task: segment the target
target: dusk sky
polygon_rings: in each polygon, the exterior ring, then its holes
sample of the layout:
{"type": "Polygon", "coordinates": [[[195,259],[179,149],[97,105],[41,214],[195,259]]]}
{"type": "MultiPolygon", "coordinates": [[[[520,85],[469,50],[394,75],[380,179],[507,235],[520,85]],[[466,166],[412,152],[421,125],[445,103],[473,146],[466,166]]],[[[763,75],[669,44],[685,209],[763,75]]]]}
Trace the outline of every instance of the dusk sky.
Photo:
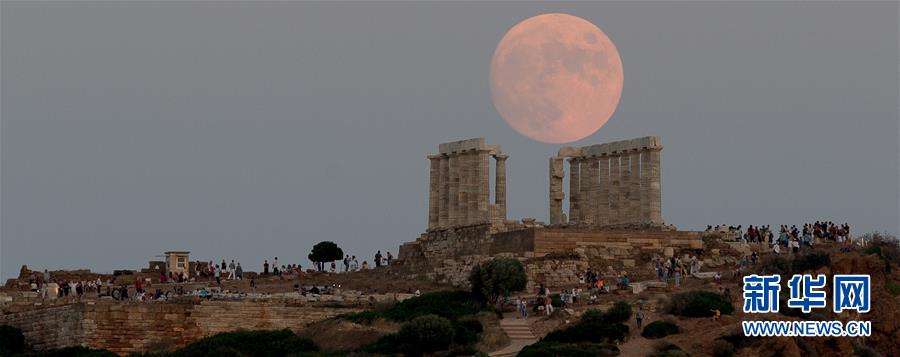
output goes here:
{"type": "Polygon", "coordinates": [[[148,2],[2,2],[0,12],[0,278],[14,277],[23,263],[34,269],[139,269],[167,250],[189,250],[192,260],[236,259],[248,270],[260,270],[264,258],[311,267],[306,257],[315,242],[333,240],[350,253],[371,261],[376,249],[396,253],[400,243],[414,240],[427,226],[428,156],[443,142],[481,136],[508,153],[508,217],[548,220],[548,160],[561,145],[544,144],[518,134],[501,119],[492,103],[489,80],[491,57],[500,38],[519,21],[546,12],[561,12],[581,17],[600,27],[618,47],[624,70],[624,88],[617,111],[599,131],[571,145],[586,145],[649,135],[662,136],[662,218],[682,229],[701,230],[709,224],[798,224],[823,219],[850,224],[854,235],[876,230],[897,234],[900,217],[900,52],[898,2],[719,3],[715,2],[452,3],[148,2]]]}

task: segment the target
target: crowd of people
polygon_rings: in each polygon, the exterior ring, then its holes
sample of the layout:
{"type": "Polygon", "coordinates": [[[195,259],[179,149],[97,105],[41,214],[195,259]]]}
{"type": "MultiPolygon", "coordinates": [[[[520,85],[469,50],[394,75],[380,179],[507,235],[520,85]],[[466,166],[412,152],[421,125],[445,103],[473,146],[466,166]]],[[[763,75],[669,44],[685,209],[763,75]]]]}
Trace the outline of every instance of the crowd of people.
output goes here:
{"type": "Polygon", "coordinates": [[[714,227],[707,226],[706,232],[714,231],[726,232],[728,236],[747,244],[753,243],[760,244],[767,244],[775,254],[781,254],[783,250],[795,254],[805,247],[812,247],[822,241],[826,240],[841,243],[848,246],[854,244],[864,246],[868,243],[863,239],[854,239],[850,232],[850,227],[848,223],[838,225],[830,221],[815,221],[817,222],[804,224],[799,228],[795,225],[781,225],[778,229],[776,236],[770,225],[751,225],[744,231],[741,225],[733,226],[718,225],[714,227]]]}

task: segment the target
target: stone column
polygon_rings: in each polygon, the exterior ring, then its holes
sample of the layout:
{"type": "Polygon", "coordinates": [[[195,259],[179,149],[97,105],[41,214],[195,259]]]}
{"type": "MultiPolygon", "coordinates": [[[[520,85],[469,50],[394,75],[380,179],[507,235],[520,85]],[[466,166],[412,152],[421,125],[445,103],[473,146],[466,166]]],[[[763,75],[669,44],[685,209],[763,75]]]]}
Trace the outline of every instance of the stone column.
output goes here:
{"type": "Polygon", "coordinates": [[[477,204],[478,220],[482,222],[489,222],[491,218],[490,211],[490,166],[490,152],[487,150],[479,150],[477,153],[478,165],[477,186],[477,204]]]}
{"type": "Polygon", "coordinates": [[[508,157],[507,155],[495,155],[495,201],[495,205],[497,213],[497,217],[501,222],[505,222],[507,217],[506,212],[506,166],[505,162],[508,157]]]}
{"type": "Polygon", "coordinates": [[[566,223],[563,217],[563,204],[564,194],[563,190],[564,168],[564,163],[563,158],[557,157],[551,157],[549,160],[549,214],[550,224],[562,224],[566,223]]]}
{"type": "Polygon", "coordinates": [[[610,154],[610,165],[609,178],[610,182],[609,193],[609,224],[616,224],[620,223],[620,212],[621,208],[620,199],[620,187],[621,183],[620,168],[620,156],[618,153],[610,154]]]}
{"type": "Polygon", "coordinates": [[[645,151],[646,163],[641,170],[647,173],[647,192],[648,190],[646,205],[646,209],[648,216],[648,221],[655,223],[663,223],[661,212],[660,156],[661,148],[651,148],[645,151]]]}
{"type": "Polygon", "coordinates": [[[609,189],[610,185],[609,170],[609,157],[604,155],[599,158],[598,163],[599,189],[597,201],[597,223],[600,225],[606,225],[610,223],[610,194],[609,189]]]}
{"type": "Polygon", "coordinates": [[[631,211],[630,203],[631,197],[631,181],[633,178],[631,170],[630,157],[629,153],[626,151],[620,155],[620,177],[621,175],[619,190],[619,223],[630,223],[632,218],[630,215],[631,211]]]}
{"type": "Polygon", "coordinates": [[[581,205],[582,221],[588,224],[594,224],[596,221],[596,214],[598,206],[597,202],[598,184],[599,186],[598,175],[598,162],[596,157],[588,157],[583,159],[581,165],[582,169],[581,192],[581,205]]]}
{"type": "Polygon", "coordinates": [[[452,226],[460,224],[460,204],[459,200],[460,178],[460,156],[456,153],[451,153],[448,155],[449,185],[448,193],[449,195],[448,203],[449,207],[448,212],[448,226],[452,226]]]}
{"type": "Polygon", "coordinates": [[[473,150],[468,153],[468,162],[469,166],[468,181],[467,208],[467,223],[472,224],[478,222],[478,199],[479,195],[478,188],[479,167],[480,168],[478,157],[478,151],[473,150]]]}
{"type": "Polygon", "coordinates": [[[469,199],[469,192],[470,186],[469,179],[471,174],[470,172],[471,164],[470,166],[471,157],[468,152],[461,152],[459,156],[460,176],[458,207],[458,225],[465,225],[469,223],[468,217],[469,199]]]}
{"type": "Polygon", "coordinates": [[[642,190],[640,178],[640,151],[634,150],[629,153],[630,159],[630,171],[631,177],[630,181],[629,213],[629,220],[632,222],[638,223],[642,221],[640,213],[641,209],[640,208],[642,194],[642,190]]]}
{"type": "Polygon", "coordinates": [[[428,212],[428,229],[435,229],[438,225],[440,188],[440,164],[441,156],[438,155],[427,156],[430,161],[429,199],[428,212]]]}
{"type": "Polygon", "coordinates": [[[569,159],[569,222],[581,223],[580,197],[581,167],[580,162],[581,162],[580,158],[574,157],[569,159]]]}
{"type": "Polygon", "coordinates": [[[442,155],[439,166],[440,176],[440,184],[438,226],[443,227],[449,226],[449,190],[450,186],[449,163],[449,159],[446,155],[442,155]]]}

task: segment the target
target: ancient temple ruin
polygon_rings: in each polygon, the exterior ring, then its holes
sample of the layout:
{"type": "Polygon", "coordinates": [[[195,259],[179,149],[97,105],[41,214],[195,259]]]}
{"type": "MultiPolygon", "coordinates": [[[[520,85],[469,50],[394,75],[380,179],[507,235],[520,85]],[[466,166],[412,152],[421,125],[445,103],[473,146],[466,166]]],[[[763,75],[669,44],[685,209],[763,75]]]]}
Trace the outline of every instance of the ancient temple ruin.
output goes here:
{"type": "Polygon", "coordinates": [[[550,161],[549,224],[530,218],[507,220],[506,156],[498,145],[487,145],[483,137],[440,144],[437,153],[429,156],[430,170],[427,229],[414,241],[401,245],[397,262],[391,265],[397,273],[412,279],[422,278],[460,285],[466,285],[468,274],[473,266],[498,255],[512,256],[524,262],[530,290],[538,283],[571,284],[587,267],[603,267],[617,271],[642,271],[638,261],[656,255],[668,256],[691,253],[704,247],[700,232],[680,231],[663,223],[661,212],[660,167],[660,137],[650,136],[582,147],[562,147],[550,161]],[[564,209],[566,168],[568,168],[568,213],[564,209]],[[495,160],[493,184],[490,175],[490,158],[495,160]],[[494,200],[490,202],[492,187],[494,200]]]}
{"type": "Polygon", "coordinates": [[[488,223],[503,223],[506,218],[506,171],[505,164],[507,157],[497,145],[487,145],[482,137],[440,144],[438,154],[428,156],[430,163],[428,230],[443,229],[455,226],[488,223]],[[491,192],[489,158],[495,159],[494,204],[489,203],[491,192]]]}
{"type": "Polygon", "coordinates": [[[550,224],[578,224],[600,226],[623,224],[644,223],[662,224],[661,212],[660,155],[662,148],[660,140],[656,135],[638,138],[576,148],[572,147],[561,148],[556,156],[549,159],[549,212],[550,224]],[[564,160],[568,160],[569,188],[569,212],[568,217],[563,211],[563,198],[564,160]]]}

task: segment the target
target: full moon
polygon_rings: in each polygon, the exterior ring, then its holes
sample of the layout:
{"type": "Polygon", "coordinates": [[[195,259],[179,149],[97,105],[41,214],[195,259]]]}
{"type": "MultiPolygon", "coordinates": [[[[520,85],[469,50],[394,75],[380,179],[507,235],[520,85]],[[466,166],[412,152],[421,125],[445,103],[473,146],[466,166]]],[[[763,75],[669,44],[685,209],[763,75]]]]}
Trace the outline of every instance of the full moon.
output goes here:
{"type": "Polygon", "coordinates": [[[619,102],[623,86],[623,73],[621,59],[616,48],[609,38],[595,25],[579,17],[553,12],[529,18],[512,27],[501,40],[497,46],[491,61],[490,84],[494,104],[498,112],[511,127],[521,134],[538,141],[549,143],[566,143],[576,141],[591,135],[603,126],[613,114],[619,102]]]}

